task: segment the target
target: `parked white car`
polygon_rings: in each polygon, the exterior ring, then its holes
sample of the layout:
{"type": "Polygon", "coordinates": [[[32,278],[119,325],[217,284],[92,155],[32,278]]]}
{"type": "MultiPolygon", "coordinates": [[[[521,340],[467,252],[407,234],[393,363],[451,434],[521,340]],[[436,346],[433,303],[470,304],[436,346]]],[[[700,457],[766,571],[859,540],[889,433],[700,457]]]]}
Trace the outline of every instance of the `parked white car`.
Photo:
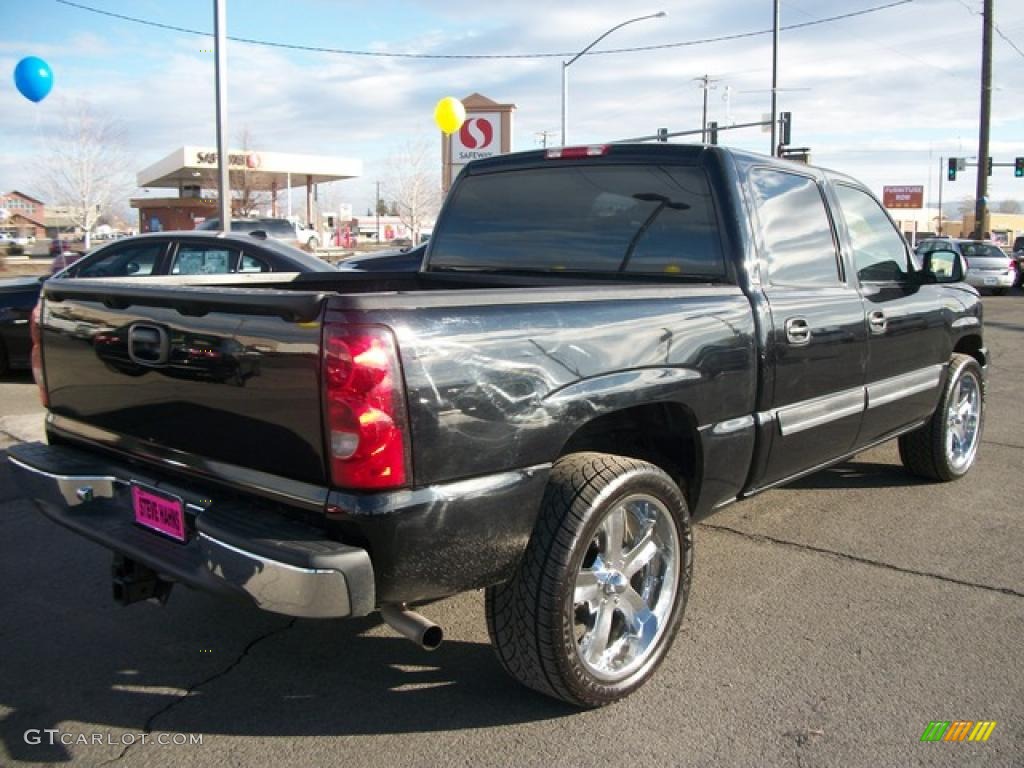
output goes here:
{"type": "Polygon", "coordinates": [[[293,225],[295,229],[296,239],[299,243],[305,246],[310,250],[315,250],[320,247],[320,235],[316,230],[308,228],[299,221],[293,221],[293,225]]]}
{"type": "Polygon", "coordinates": [[[965,272],[964,281],[980,290],[988,290],[997,295],[1004,294],[1016,282],[1017,272],[1013,259],[1009,257],[997,245],[988,241],[953,238],[936,238],[922,241],[917,247],[916,252],[921,257],[935,250],[949,250],[960,254],[963,259],[965,272]]]}

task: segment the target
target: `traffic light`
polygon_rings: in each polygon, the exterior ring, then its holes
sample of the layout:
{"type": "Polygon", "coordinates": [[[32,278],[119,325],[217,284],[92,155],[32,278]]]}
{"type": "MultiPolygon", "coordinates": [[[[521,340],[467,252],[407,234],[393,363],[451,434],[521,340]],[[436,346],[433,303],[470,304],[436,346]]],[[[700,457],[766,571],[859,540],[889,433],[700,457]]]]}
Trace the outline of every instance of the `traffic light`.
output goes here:
{"type": "Polygon", "coordinates": [[[711,121],[708,125],[709,143],[712,145],[718,145],[718,121],[711,121]]]}
{"type": "Polygon", "coordinates": [[[993,162],[991,157],[988,157],[987,162],[987,175],[990,176],[992,175],[993,162]]]}
{"type": "Polygon", "coordinates": [[[780,145],[787,146],[791,144],[792,112],[780,112],[781,128],[781,132],[780,145]]]}
{"type": "Polygon", "coordinates": [[[947,165],[947,179],[950,181],[955,181],[957,176],[957,172],[958,162],[957,158],[949,158],[947,165]]]}
{"type": "Polygon", "coordinates": [[[1024,178],[1024,157],[1015,157],[1014,173],[1015,177],[1020,178],[1024,178]]]}

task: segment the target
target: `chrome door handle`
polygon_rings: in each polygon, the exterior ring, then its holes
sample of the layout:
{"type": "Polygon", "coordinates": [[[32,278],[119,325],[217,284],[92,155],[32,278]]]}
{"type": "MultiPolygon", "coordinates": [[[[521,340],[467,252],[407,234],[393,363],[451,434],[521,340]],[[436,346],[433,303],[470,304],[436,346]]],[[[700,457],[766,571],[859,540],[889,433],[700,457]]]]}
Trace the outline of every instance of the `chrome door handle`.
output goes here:
{"type": "Polygon", "coordinates": [[[805,345],[809,343],[811,338],[811,331],[806,319],[799,317],[787,319],[784,324],[787,341],[791,344],[796,345],[805,345]]]}
{"type": "Polygon", "coordinates": [[[869,326],[872,333],[877,334],[884,334],[887,327],[887,320],[884,312],[880,310],[876,310],[869,313],[868,318],[869,326]]]}

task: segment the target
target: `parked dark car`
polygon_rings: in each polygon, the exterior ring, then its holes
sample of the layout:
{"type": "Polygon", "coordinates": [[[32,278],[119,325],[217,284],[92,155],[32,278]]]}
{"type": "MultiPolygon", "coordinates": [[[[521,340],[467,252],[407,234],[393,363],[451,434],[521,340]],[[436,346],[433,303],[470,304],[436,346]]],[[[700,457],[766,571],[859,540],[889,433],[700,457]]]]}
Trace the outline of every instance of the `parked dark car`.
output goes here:
{"type": "Polygon", "coordinates": [[[344,260],[337,265],[339,270],[349,269],[373,272],[378,271],[417,272],[422,266],[426,251],[426,243],[417,247],[396,251],[389,251],[355,256],[344,260]]]}
{"type": "Polygon", "coordinates": [[[30,365],[31,340],[30,335],[30,316],[33,308],[36,304],[41,290],[42,280],[36,277],[19,277],[0,280],[0,375],[4,375],[15,369],[27,369],[30,365]]]}
{"type": "MultiPolygon", "coordinates": [[[[694,519],[895,438],[907,471],[935,481],[955,481],[971,470],[981,443],[987,362],[979,292],[964,282],[961,255],[938,247],[916,267],[905,241],[882,205],[863,185],[839,173],[714,146],[619,144],[506,154],[466,164],[447,196],[419,271],[399,273],[344,271],[284,276],[256,287],[230,275],[214,288],[68,279],[46,281],[38,325],[48,441],[11,447],[13,477],[46,516],[114,553],[113,593],[122,604],[167,596],[177,582],[285,615],[326,618],[380,614],[388,624],[426,649],[440,644],[443,630],[408,607],[483,587],[487,629],[502,667],[527,687],[585,708],[606,705],[638,689],[664,660],[681,625],[693,575],[694,519]],[[107,339],[119,348],[105,357],[95,352],[107,339]]],[[[900,491],[926,504],[927,494],[910,486],[900,491]]]]}
{"type": "MultiPolygon", "coordinates": [[[[240,218],[231,220],[231,227],[232,233],[240,233],[265,232],[268,238],[280,241],[299,248],[307,243],[300,242],[294,225],[288,219],[263,217],[264,218],[240,218]]],[[[195,231],[219,231],[221,227],[219,218],[212,218],[204,220],[195,231]]]]}
{"type": "Polygon", "coordinates": [[[1014,239],[1011,257],[1014,263],[1016,274],[1014,285],[1016,287],[1024,287],[1024,236],[1019,236],[1014,239]]]}
{"type": "Polygon", "coordinates": [[[319,258],[278,241],[249,235],[199,231],[170,231],[145,234],[116,240],[97,248],[56,276],[60,278],[140,277],[154,275],[184,276],[219,275],[240,273],[303,272],[334,271],[334,267],[319,258]]]}

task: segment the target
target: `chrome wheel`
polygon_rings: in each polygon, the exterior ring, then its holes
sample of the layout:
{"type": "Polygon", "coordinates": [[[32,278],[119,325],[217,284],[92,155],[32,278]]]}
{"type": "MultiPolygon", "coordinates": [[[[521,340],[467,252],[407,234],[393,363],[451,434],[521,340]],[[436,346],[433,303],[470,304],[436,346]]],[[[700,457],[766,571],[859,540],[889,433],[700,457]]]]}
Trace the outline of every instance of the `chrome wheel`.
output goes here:
{"type": "Polygon", "coordinates": [[[955,470],[960,471],[969,466],[973,461],[979,441],[978,431],[982,405],[981,387],[977,378],[971,371],[964,371],[954,387],[947,411],[946,448],[947,460],[955,470]]]}
{"type": "Polygon", "coordinates": [[[577,656],[587,671],[600,680],[614,682],[627,678],[650,659],[669,621],[680,580],[680,541],[671,513],[661,501],[647,494],[635,494],[627,497],[609,510],[598,526],[586,550],[574,585],[571,608],[575,631],[577,656]]]}

